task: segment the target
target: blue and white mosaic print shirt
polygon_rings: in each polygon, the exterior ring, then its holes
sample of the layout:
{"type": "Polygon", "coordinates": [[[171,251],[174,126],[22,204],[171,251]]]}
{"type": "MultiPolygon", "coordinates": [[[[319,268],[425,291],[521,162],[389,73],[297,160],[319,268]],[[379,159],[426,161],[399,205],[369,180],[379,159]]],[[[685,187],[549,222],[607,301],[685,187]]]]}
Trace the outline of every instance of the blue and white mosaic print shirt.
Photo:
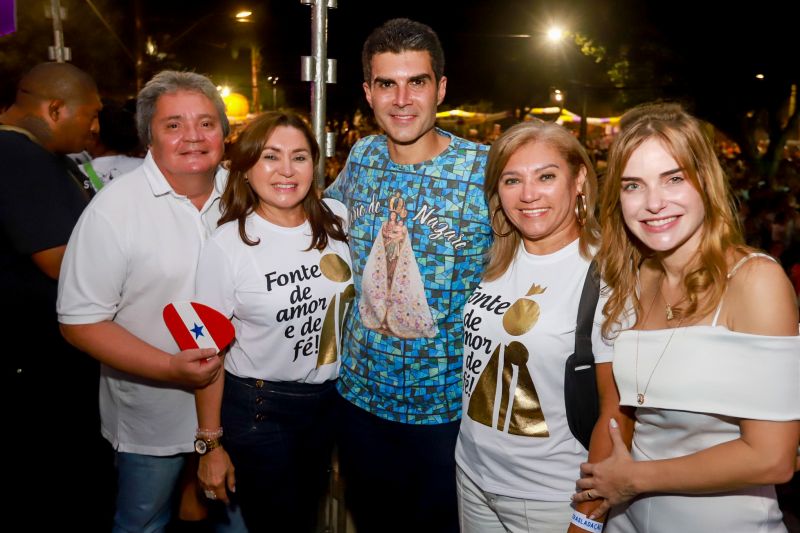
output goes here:
{"type": "Polygon", "coordinates": [[[491,237],[488,215],[483,193],[484,172],[488,148],[437,130],[439,134],[452,138],[447,149],[432,160],[412,165],[401,165],[391,162],[385,136],[370,136],[359,141],[351,151],[347,163],[334,184],[325,192],[325,196],[342,203],[348,215],[350,244],[356,294],[345,326],[339,391],[354,404],[382,418],[407,424],[436,424],[459,420],[461,413],[462,335],[462,306],[480,279],[491,237]]]}

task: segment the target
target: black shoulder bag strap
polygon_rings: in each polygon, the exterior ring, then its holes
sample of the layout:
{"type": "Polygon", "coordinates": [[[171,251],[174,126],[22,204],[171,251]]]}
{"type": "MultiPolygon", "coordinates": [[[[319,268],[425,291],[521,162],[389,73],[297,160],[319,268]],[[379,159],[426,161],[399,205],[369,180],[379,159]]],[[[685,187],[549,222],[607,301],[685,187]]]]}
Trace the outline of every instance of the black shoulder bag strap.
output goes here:
{"type": "Polygon", "coordinates": [[[596,381],[595,367],[591,336],[595,311],[599,297],[599,277],[595,261],[591,261],[580,298],[577,316],[574,353],[566,361],[564,390],[567,419],[570,430],[577,440],[588,450],[592,431],[599,415],[599,402],[596,381]]]}
{"type": "Polygon", "coordinates": [[[597,273],[597,269],[596,262],[593,260],[590,264],[585,280],[582,291],[578,309],[575,342],[575,352],[577,355],[577,365],[594,365],[594,359],[591,336],[595,311],[599,297],[599,277],[597,273]]]}

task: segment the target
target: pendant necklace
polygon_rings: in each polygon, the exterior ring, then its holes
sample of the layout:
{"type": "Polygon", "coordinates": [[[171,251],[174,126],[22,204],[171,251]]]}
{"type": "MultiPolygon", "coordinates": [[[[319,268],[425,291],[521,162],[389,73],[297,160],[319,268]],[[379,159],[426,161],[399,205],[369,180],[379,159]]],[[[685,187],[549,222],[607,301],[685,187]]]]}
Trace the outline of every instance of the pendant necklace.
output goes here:
{"type": "Polygon", "coordinates": [[[658,292],[661,296],[664,301],[665,305],[665,312],[666,320],[669,321],[673,320],[675,317],[675,312],[679,310],[675,307],[685,300],[685,296],[680,298],[674,305],[669,303],[664,295],[662,288],[665,275],[663,272],[658,286],[658,292]]]}
{"type": "MultiPolygon", "coordinates": [[[[672,329],[668,339],[647,379],[643,390],[640,390],[639,383],[639,374],[638,370],[639,354],[639,344],[640,330],[637,330],[636,344],[635,367],[636,401],[638,405],[642,405],[645,401],[646,393],[655,372],[659,365],[661,360],[666,352],[677,329],[681,326],[684,317],[682,315],[676,327],[672,329]]],[[[665,274],[662,273],[661,279],[659,281],[659,289],[654,296],[650,306],[645,316],[644,322],[646,321],[655,303],[655,299],[657,295],[661,294],[661,287],[665,274]]],[[[667,304],[666,310],[667,314],[667,320],[672,320],[674,316],[671,305],[667,304]]]]}

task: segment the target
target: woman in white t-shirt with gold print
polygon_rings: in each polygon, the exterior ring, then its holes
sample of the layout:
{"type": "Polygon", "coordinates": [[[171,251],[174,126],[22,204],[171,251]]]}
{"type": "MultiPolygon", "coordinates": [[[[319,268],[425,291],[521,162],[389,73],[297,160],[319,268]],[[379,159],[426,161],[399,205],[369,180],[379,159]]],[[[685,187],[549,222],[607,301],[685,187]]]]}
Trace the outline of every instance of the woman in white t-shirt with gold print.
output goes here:
{"type": "MultiPolygon", "coordinates": [[[[564,395],[565,361],[574,350],[578,304],[600,230],[594,214],[597,191],[596,175],[583,148],[569,132],[556,124],[537,121],[514,126],[492,145],[487,165],[485,189],[495,235],[483,281],[464,307],[464,410],[456,453],[461,527],[463,532],[514,531],[548,532],[581,531],[570,522],[574,510],[570,503],[580,463],[587,460],[587,451],[571,433],[567,422],[564,395]]],[[[613,348],[600,340],[598,320],[591,334],[602,413],[592,437],[590,457],[605,457],[611,448],[607,427],[610,416],[621,419],[610,363],[613,348]]],[[[587,502],[577,509],[587,514],[600,502],[587,502]]]]}
{"type": "Polygon", "coordinates": [[[314,170],[321,154],[309,126],[296,114],[273,112],[257,117],[242,133],[231,150],[230,175],[222,199],[220,226],[203,249],[198,266],[196,299],[232,317],[237,336],[225,358],[225,375],[196,393],[200,463],[198,475],[207,498],[227,501],[233,488],[249,531],[314,531],[319,499],[324,492],[333,438],[333,401],[338,373],[342,318],[354,294],[347,244],[341,220],[319,199],[314,183],[314,170]]]}

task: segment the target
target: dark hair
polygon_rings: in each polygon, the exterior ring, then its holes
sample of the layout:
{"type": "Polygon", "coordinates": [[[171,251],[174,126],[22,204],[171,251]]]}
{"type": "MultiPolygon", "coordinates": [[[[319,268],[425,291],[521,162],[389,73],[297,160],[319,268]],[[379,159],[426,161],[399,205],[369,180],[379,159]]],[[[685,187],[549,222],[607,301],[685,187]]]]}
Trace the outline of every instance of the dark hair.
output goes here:
{"type": "Polygon", "coordinates": [[[151,123],[155,112],[158,99],[163,95],[183,91],[195,92],[203,95],[208,98],[217,110],[224,138],[230,133],[230,124],[225,112],[225,105],[218,91],[210,79],[197,73],[166,70],[160,72],[153,77],[138,94],[137,101],[137,125],[140,140],[145,147],[151,145],[151,123]]]}
{"type": "MultiPolygon", "coordinates": [[[[276,128],[283,126],[297,129],[303,134],[309,145],[315,171],[320,157],[320,149],[313,133],[307,123],[301,116],[291,112],[266,112],[248,124],[230,150],[230,174],[224,191],[221,198],[222,215],[218,225],[237,220],[240,238],[248,245],[253,246],[260,242],[249,239],[246,233],[245,223],[247,218],[259,206],[259,198],[247,180],[247,174],[259,160],[267,142],[276,128]]],[[[301,205],[312,229],[312,240],[308,250],[314,249],[323,250],[328,246],[328,237],[345,242],[346,238],[341,219],[333,213],[327,205],[322,202],[316,184],[316,176],[312,176],[311,186],[301,205]]]]}
{"type": "Polygon", "coordinates": [[[430,55],[431,64],[437,83],[443,77],[445,61],[442,46],[436,33],[427,25],[405,18],[396,18],[388,21],[373,31],[365,42],[362,51],[362,66],[365,83],[371,83],[371,60],[375,55],[387,52],[397,54],[407,51],[427,51],[430,55]]]}
{"type": "Polygon", "coordinates": [[[97,88],[94,80],[89,74],[69,63],[46,62],[38,64],[29,70],[18,83],[17,90],[17,103],[21,102],[23,98],[30,98],[38,100],[47,99],[60,99],[71,105],[80,105],[97,97],[97,88]]]}

